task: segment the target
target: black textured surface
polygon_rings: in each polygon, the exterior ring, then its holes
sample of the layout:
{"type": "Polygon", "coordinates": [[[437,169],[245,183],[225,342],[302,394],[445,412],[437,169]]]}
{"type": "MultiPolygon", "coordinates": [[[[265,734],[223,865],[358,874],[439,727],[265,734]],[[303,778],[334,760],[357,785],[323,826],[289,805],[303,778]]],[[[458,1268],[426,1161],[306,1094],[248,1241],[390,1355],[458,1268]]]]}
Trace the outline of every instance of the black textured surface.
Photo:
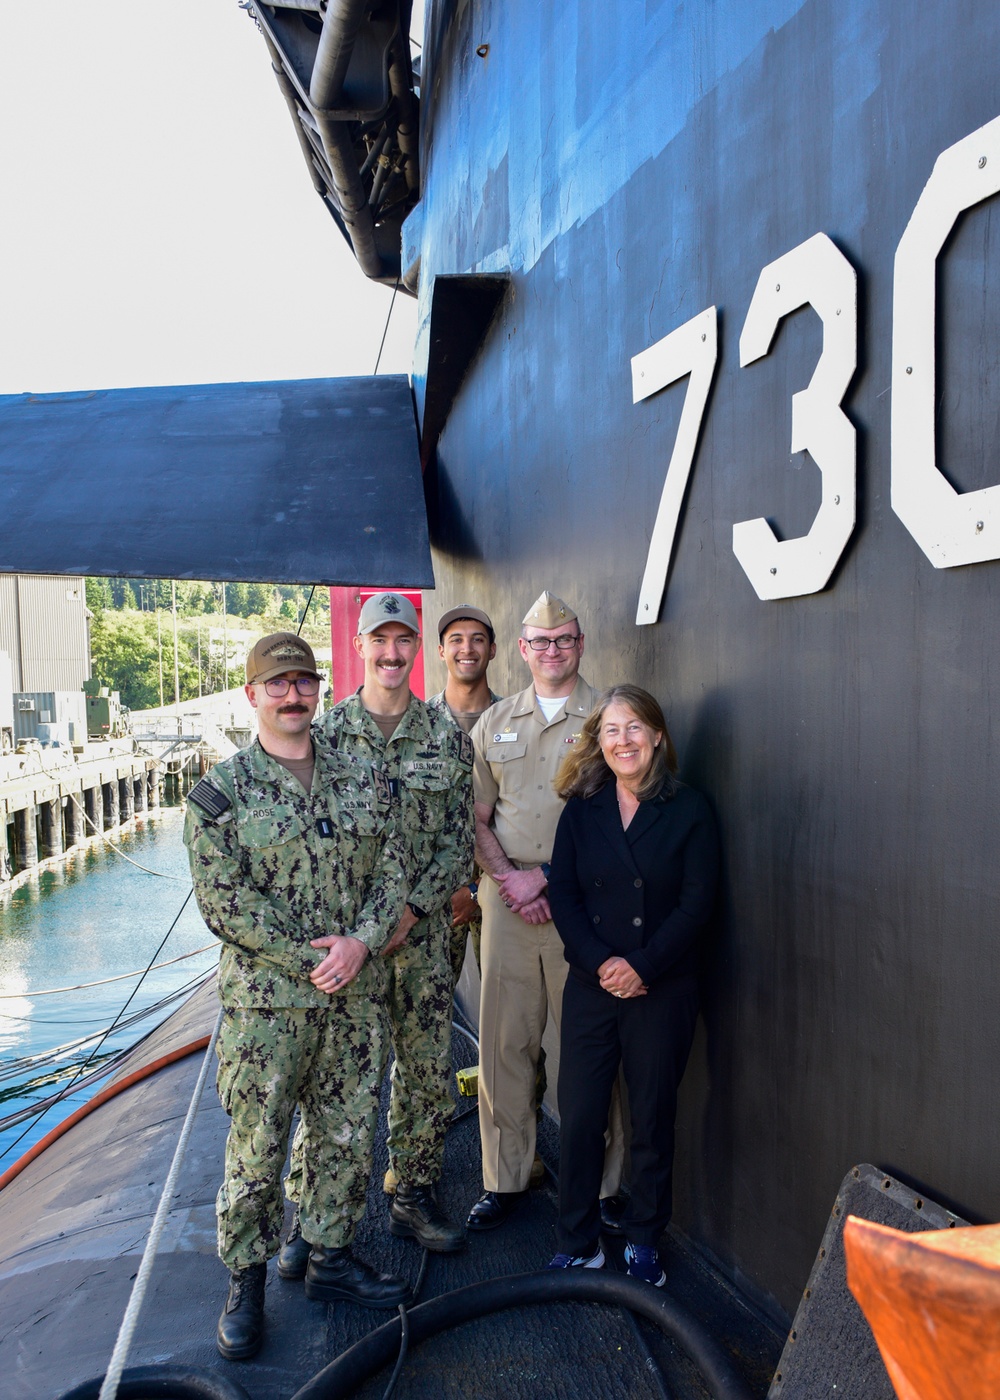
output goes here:
{"type": "MultiPolygon", "coordinates": [[[[492,616],[499,644],[490,683],[506,695],[527,684],[515,639],[527,605],[545,587],[572,603],[587,638],[582,670],[595,686],[635,681],[660,700],[682,761],[681,778],[707,793],[718,813],[725,859],[720,935],[706,958],[706,1017],[681,1094],[674,1219],[775,1313],[793,1314],[845,1167],[875,1161],[976,1221],[1000,1219],[1000,1116],[993,1107],[1000,1040],[996,979],[1000,756],[992,702],[1000,621],[1000,561],[935,570],[891,507],[893,302],[895,250],[939,155],[1000,114],[1000,7],[955,0],[788,0],[538,6],[432,0],[422,53],[421,326],[427,324],[437,275],[510,267],[512,284],[452,404],[428,482],[440,608],[471,597],[492,616]],[[741,368],[740,337],[762,269],[822,230],[858,271],[858,366],[842,405],[858,433],[858,525],[827,588],[812,595],[762,603],[733,552],[733,524],[764,516],[785,539],[807,531],[820,498],[820,473],[810,453],[791,450],[792,399],[811,379],[823,341],[819,317],[808,307],[783,320],[767,356],[741,368]],[[719,310],[719,354],[658,624],[635,626],[640,581],[689,379],[633,404],[630,359],[711,306],[719,310]]],[[[962,491],[997,485],[1000,426],[1000,196],[961,217],[937,265],[938,461],[962,491]]]]}
{"type": "MultiPolygon", "coordinates": [[[[0,1193],[0,1361],[5,1400],[54,1400],[107,1365],[201,1060],[195,1054],[129,1089],[73,1128],[0,1193]]],[[[215,1353],[214,1330],[228,1282],[214,1249],[214,1205],[227,1123],[210,1086],[205,1094],[129,1357],[129,1366],[168,1362],[202,1367],[238,1379],[254,1400],[285,1400],[332,1359],[386,1320],[386,1315],[347,1304],[331,1306],[306,1300],[301,1284],[280,1281],[272,1264],[268,1269],[265,1342],[258,1356],[247,1363],[226,1363],[215,1353]]],[[[411,1350],[397,1388],[397,1397],[475,1397],[529,1400],[542,1396],[624,1399],[663,1395],[647,1359],[651,1352],[668,1377],[675,1400],[705,1400],[707,1393],[689,1364],[656,1330],[617,1309],[591,1304],[523,1307],[459,1327],[411,1350]]],[[[477,1281],[542,1268],[554,1250],[555,1191],[552,1181],[532,1192],[505,1227],[472,1239],[462,1254],[429,1256],[420,1292],[423,1301],[477,1281]]],[[[670,1292],[706,1325],[751,1382],[754,1395],[763,1396],[780,1342],[679,1239],[669,1238],[664,1250],[670,1292]]],[[[382,1133],[367,1211],[354,1247],[370,1263],[418,1282],[424,1255],[415,1243],[390,1236],[382,1181],[387,1159],[382,1133]]],[[[475,1111],[456,1123],[449,1134],[440,1200],[448,1211],[462,1219],[480,1192],[478,1122],[475,1111]]],[[[146,1062],[210,1029],[215,1015],[214,995],[204,993],[137,1051],[136,1063],[146,1062]]],[[[557,1131],[547,1118],[540,1127],[540,1148],[550,1163],[558,1157],[557,1131]]],[[[474,1064],[474,1050],[463,1037],[455,1036],[456,1064],[474,1064]]],[[[373,1400],[383,1394],[390,1367],[360,1393],[373,1400]]],[[[621,1240],[608,1244],[621,1268],[621,1240]]],[[[460,1099],[458,1112],[475,1105],[460,1099]]]]}
{"type": "Polygon", "coordinates": [[[5,522],[3,568],[8,572],[416,587],[434,587],[411,392],[405,375],[337,379],[125,389],[79,393],[0,397],[0,514],[5,522]]]}
{"type": "Polygon", "coordinates": [[[849,1214],[908,1232],[953,1228],[968,1223],[870,1164],[860,1164],[846,1174],[831,1211],[830,1218],[768,1394],[768,1400],[815,1400],[816,1396],[835,1395],[841,1400],[894,1400],[895,1394],[867,1321],[847,1285],[843,1228],[849,1214]]]}

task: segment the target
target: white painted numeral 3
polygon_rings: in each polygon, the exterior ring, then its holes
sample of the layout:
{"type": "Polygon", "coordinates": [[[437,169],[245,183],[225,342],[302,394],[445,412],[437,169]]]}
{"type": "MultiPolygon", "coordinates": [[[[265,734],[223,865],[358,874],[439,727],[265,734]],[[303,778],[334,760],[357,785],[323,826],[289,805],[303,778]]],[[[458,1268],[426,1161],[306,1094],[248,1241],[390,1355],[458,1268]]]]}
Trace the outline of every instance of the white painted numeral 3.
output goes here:
{"type": "Polygon", "coordinates": [[[742,368],[768,353],[779,322],[803,305],[813,305],[823,325],[823,349],[808,387],[792,398],[791,452],[808,451],[822,474],[822,501],[808,534],[780,542],[764,517],[733,525],[733,550],[761,600],[808,595],[824,588],[854,529],[856,506],[856,433],[840,406],[857,364],[857,313],[856,270],[826,235],[820,232],[761,270],[740,338],[740,363],[742,368]]]}

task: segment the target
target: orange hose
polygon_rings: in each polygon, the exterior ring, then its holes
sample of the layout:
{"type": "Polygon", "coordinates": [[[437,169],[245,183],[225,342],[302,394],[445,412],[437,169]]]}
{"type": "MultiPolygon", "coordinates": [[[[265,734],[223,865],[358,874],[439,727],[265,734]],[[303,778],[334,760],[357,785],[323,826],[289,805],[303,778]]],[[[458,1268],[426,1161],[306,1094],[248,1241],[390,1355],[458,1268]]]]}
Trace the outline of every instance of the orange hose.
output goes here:
{"type": "Polygon", "coordinates": [[[193,1042],[178,1048],[152,1061],[101,1091],[69,1116],[30,1148],[9,1168],[0,1177],[0,1191],[16,1177],[47,1148],[73,1126],[126,1088],[130,1087],[170,1064],[205,1048],[211,1037],[207,1035],[193,1042]]]}

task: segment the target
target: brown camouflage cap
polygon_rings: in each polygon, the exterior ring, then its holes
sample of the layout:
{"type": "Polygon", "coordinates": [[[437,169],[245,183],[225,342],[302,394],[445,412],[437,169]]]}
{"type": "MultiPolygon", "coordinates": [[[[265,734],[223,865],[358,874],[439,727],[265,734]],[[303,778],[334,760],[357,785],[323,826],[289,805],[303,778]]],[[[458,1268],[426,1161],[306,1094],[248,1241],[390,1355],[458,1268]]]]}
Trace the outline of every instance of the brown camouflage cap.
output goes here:
{"type": "Polygon", "coordinates": [[[290,671],[301,671],[319,676],[312,647],[301,636],[288,632],[279,632],[262,637],[249,652],[246,663],[246,679],[248,684],[263,682],[290,671]]]}
{"type": "Polygon", "coordinates": [[[522,626],[531,626],[546,629],[556,628],[569,621],[578,620],[575,612],[569,605],[546,589],[531,606],[522,621],[522,626]]]}

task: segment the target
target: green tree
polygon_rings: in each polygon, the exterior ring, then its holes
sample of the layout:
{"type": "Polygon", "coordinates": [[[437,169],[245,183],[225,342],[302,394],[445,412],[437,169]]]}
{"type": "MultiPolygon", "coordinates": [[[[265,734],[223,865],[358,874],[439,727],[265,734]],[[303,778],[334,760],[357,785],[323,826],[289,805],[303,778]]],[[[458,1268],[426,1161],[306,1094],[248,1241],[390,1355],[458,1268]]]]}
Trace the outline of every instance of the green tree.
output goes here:
{"type": "Polygon", "coordinates": [[[107,578],[94,577],[85,579],[85,586],[86,604],[97,618],[107,609],[114,608],[114,603],[110,580],[107,578]]]}
{"type": "Polygon", "coordinates": [[[230,614],[243,617],[248,616],[248,584],[241,582],[227,583],[227,609],[230,614]]]}
{"type": "MultiPolygon", "coordinates": [[[[107,611],[95,618],[91,627],[91,648],[94,676],[113,690],[119,690],[123,702],[133,709],[149,708],[159,704],[159,666],[155,618],[146,613],[107,611]]],[[[168,652],[169,633],[164,638],[164,660],[165,686],[169,663],[172,689],[172,653],[168,652]]]]}
{"type": "Polygon", "coordinates": [[[274,588],[270,585],[259,583],[252,583],[247,586],[248,596],[248,615],[264,616],[273,605],[274,597],[274,588]]]}

